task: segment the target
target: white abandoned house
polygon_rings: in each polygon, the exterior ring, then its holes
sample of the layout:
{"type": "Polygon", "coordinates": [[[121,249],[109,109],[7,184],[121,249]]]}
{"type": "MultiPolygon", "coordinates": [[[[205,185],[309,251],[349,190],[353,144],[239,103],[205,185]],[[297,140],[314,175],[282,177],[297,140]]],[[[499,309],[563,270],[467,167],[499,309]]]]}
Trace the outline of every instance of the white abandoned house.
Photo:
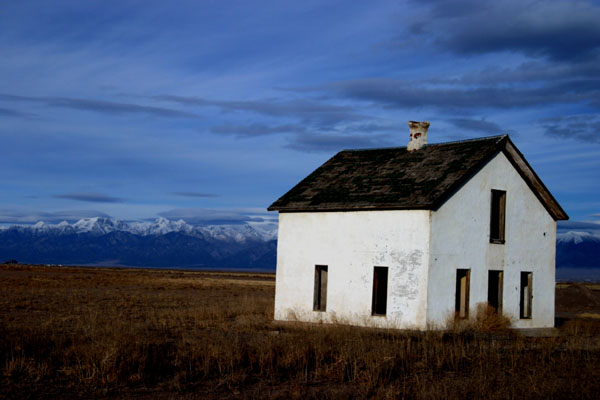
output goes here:
{"type": "Polygon", "coordinates": [[[439,144],[427,144],[428,122],[411,122],[409,147],[341,151],[299,183],[268,208],[279,212],[275,308],[275,319],[315,322],[340,322],[358,325],[414,329],[443,328],[452,317],[472,318],[479,303],[487,303],[511,318],[515,328],[554,327],[555,253],[556,221],[569,218],[507,135],[439,144]]]}

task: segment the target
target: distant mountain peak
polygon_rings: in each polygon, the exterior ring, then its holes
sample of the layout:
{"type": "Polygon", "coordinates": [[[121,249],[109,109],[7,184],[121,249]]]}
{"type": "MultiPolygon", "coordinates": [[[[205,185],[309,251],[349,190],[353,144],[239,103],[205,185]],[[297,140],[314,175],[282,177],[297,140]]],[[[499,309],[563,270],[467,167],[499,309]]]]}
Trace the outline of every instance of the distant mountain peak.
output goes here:
{"type": "Polygon", "coordinates": [[[585,242],[600,242],[600,237],[594,235],[589,232],[581,231],[567,231],[569,232],[561,233],[557,234],[557,243],[565,244],[568,243],[579,244],[585,242]]]}

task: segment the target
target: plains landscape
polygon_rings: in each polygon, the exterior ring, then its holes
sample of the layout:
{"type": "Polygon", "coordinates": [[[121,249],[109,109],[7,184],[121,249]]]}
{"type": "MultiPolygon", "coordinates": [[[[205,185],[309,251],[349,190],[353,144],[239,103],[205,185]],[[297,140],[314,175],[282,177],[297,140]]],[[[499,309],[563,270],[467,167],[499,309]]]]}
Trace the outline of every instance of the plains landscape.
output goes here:
{"type": "MultiPolygon", "coordinates": [[[[313,1],[59,0],[40,2],[5,0],[0,3],[0,145],[0,383],[0,399],[363,399],[563,399],[600,397],[600,6],[599,0],[313,1]],[[296,258],[315,269],[317,285],[291,274],[283,296],[299,301],[288,309],[298,317],[317,287],[316,309],[343,315],[326,302],[330,295],[353,315],[361,303],[379,318],[387,308],[387,285],[400,267],[421,265],[423,273],[406,271],[412,289],[431,275],[439,279],[428,293],[450,288],[440,308],[427,304],[445,330],[408,331],[351,327],[342,320],[326,325],[274,321],[275,273],[278,261],[296,258]],[[474,304],[473,298],[513,310],[518,324],[535,326],[531,304],[547,304],[556,290],[555,329],[544,333],[511,330],[511,321],[474,304]],[[334,265],[373,268],[373,282],[362,279],[363,296],[357,296],[354,285],[332,280],[334,265]],[[503,303],[500,288],[510,287],[513,294],[503,303]],[[454,310],[472,318],[456,322],[454,310]],[[387,217],[407,214],[407,221],[387,217]]],[[[550,311],[541,326],[553,322],[550,311]]]]}
{"type": "Polygon", "coordinates": [[[556,288],[557,330],[550,337],[531,337],[509,329],[505,320],[482,313],[470,325],[449,325],[448,330],[419,332],[367,329],[339,325],[282,324],[273,321],[274,275],[253,273],[15,265],[0,265],[0,398],[185,398],[420,398],[594,398],[600,389],[600,285],[559,283],[556,288]]]}

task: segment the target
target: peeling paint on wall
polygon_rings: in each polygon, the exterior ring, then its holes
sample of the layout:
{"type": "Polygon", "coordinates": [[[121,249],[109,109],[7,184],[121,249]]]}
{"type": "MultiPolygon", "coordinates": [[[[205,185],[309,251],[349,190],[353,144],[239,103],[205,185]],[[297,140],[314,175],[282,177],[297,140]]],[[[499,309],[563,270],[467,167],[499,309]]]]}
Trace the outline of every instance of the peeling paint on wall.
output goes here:
{"type": "Polygon", "coordinates": [[[314,321],[333,318],[357,325],[408,327],[424,327],[425,317],[427,266],[427,248],[429,240],[429,211],[412,210],[402,211],[321,212],[317,213],[280,213],[275,319],[287,320],[286,310],[294,309],[296,318],[302,313],[301,320],[314,321]],[[375,266],[389,267],[387,316],[372,316],[373,276],[375,266]],[[328,265],[327,312],[314,315],[312,311],[314,268],[315,264],[328,265]]]}

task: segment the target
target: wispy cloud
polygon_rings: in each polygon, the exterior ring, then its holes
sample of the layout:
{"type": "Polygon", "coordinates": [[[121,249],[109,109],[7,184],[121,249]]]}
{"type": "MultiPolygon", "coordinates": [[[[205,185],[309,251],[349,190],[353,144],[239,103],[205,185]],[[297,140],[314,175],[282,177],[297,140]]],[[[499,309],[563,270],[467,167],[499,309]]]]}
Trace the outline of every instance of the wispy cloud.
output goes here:
{"type": "Polygon", "coordinates": [[[584,231],[592,233],[597,232],[595,233],[600,233],[600,223],[589,222],[585,221],[559,221],[557,227],[558,231],[584,231]]]}
{"type": "Polygon", "coordinates": [[[457,76],[436,76],[425,79],[422,83],[437,85],[441,84],[452,85],[482,85],[491,86],[503,84],[505,85],[550,83],[578,81],[585,79],[596,79],[600,72],[600,65],[597,60],[574,61],[569,63],[549,63],[544,60],[528,60],[514,65],[474,65],[475,69],[457,76]]]}
{"type": "Polygon", "coordinates": [[[451,124],[460,129],[471,131],[479,132],[487,134],[493,134],[508,133],[507,130],[501,128],[498,124],[482,119],[456,118],[452,118],[448,120],[451,124]]]}
{"type": "Polygon", "coordinates": [[[300,125],[287,124],[283,125],[272,125],[272,126],[264,124],[252,123],[254,124],[240,125],[232,125],[228,124],[215,126],[211,127],[210,131],[217,134],[221,134],[232,135],[238,137],[253,137],[277,134],[283,134],[293,132],[304,132],[306,128],[300,125]]]}
{"type": "Polygon", "coordinates": [[[291,149],[306,152],[327,152],[338,151],[342,149],[372,148],[375,147],[388,147],[394,144],[386,135],[347,135],[323,133],[310,133],[308,134],[298,135],[294,136],[290,142],[285,146],[291,149]]]}
{"type": "Polygon", "coordinates": [[[549,136],[572,139],[584,142],[600,143],[600,116],[596,115],[575,115],[573,116],[568,116],[549,118],[542,121],[542,124],[545,130],[545,134],[549,136]]]}
{"type": "Polygon", "coordinates": [[[202,198],[212,198],[219,197],[219,195],[217,194],[198,192],[172,192],[172,194],[179,196],[185,197],[202,198]]]}
{"type": "Polygon", "coordinates": [[[114,102],[101,100],[60,97],[41,97],[23,96],[8,94],[0,94],[0,100],[4,101],[19,102],[26,102],[39,103],[47,106],[88,111],[105,114],[115,115],[138,114],[142,114],[160,117],[196,117],[194,114],[177,110],[167,108],[127,103],[114,102]]]}
{"type": "Polygon", "coordinates": [[[224,111],[244,111],[272,117],[285,117],[303,120],[321,124],[330,124],[342,121],[352,121],[366,119],[367,117],[358,113],[351,107],[332,104],[325,104],[307,99],[297,100],[285,100],[281,99],[265,100],[213,100],[197,97],[192,97],[172,95],[160,95],[152,97],[154,99],[173,102],[186,105],[210,107],[216,107],[224,111]]]}
{"type": "Polygon", "coordinates": [[[119,203],[124,201],[123,199],[106,195],[105,194],[90,192],[82,192],[78,193],[73,193],[59,194],[52,196],[55,198],[72,200],[85,202],[108,203],[119,203]]]}
{"type": "Polygon", "coordinates": [[[215,133],[232,135],[243,138],[282,134],[287,135],[287,142],[285,146],[290,149],[302,152],[325,152],[338,151],[344,148],[363,148],[382,147],[397,144],[384,133],[397,132],[397,128],[375,123],[358,123],[344,124],[340,123],[339,126],[332,126],[327,129],[312,128],[299,124],[273,125],[260,124],[240,125],[224,125],[211,128],[211,132],[215,133]]]}
{"type": "Polygon", "coordinates": [[[16,110],[4,108],[0,108],[0,117],[13,117],[28,118],[33,117],[36,115],[30,113],[26,113],[16,110]]]}
{"type": "Polygon", "coordinates": [[[539,107],[543,105],[575,103],[585,104],[600,109],[600,103],[598,99],[600,92],[600,81],[592,79],[553,84],[534,88],[526,87],[503,87],[489,86],[472,88],[467,86],[455,87],[440,87],[418,86],[411,82],[389,78],[370,78],[336,82],[320,87],[321,91],[332,91],[344,97],[378,103],[387,108],[396,107],[406,109],[413,109],[426,107],[438,109],[480,111],[484,109],[512,109],[526,107],[539,107]]]}

